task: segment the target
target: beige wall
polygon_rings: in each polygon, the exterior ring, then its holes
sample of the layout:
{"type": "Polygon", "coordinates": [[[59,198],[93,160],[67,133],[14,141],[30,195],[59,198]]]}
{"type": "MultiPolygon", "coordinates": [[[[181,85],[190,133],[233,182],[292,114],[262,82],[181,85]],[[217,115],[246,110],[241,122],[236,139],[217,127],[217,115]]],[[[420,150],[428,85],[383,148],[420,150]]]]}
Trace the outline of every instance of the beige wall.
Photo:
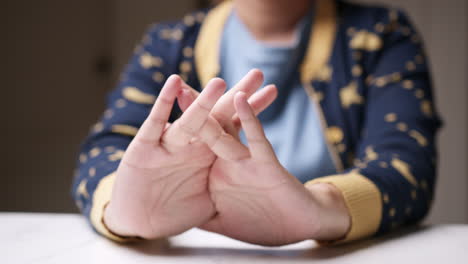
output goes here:
{"type": "Polygon", "coordinates": [[[137,1],[117,0],[88,0],[72,1],[50,0],[3,0],[0,10],[2,35],[0,43],[1,73],[1,111],[2,127],[0,131],[2,140],[0,156],[0,211],[39,211],[62,212],[76,211],[69,195],[75,160],[79,145],[87,133],[89,126],[97,120],[104,107],[106,93],[114,86],[116,74],[110,74],[105,69],[106,62],[115,65],[113,73],[120,71],[123,63],[127,61],[133,45],[140,37],[147,24],[154,21],[179,17],[194,5],[198,1],[184,0],[163,1],[159,0],[141,0],[137,1]]]}
{"type": "Polygon", "coordinates": [[[95,71],[96,63],[102,56],[106,56],[108,43],[107,24],[107,1],[82,0],[77,1],[44,0],[38,1],[4,0],[0,9],[2,19],[1,54],[2,64],[5,68],[1,71],[1,91],[2,119],[1,139],[0,210],[45,211],[69,211],[73,209],[69,193],[74,162],[78,144],[86,134],[90,123],[97,118],[97,112],[102,110],[102,99],[109,84],[109,78],[95,71]]]}

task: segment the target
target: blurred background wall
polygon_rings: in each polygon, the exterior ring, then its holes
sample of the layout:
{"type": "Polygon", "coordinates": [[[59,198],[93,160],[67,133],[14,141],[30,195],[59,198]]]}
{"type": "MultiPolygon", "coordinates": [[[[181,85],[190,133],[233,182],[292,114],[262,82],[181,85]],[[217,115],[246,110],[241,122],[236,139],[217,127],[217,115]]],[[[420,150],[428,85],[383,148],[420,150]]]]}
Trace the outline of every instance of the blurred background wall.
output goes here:
{"type": "MultiPolygon", "coordinates": [[[[2,119],[2,138],[0,186],[0,211],[76,212],[69,194],[76,153],[80,142],[86,135],[90,125],[96,121],[104,108],[105,95],[115,84],[136,43],[140,40],[149,23],[180,18],[187,12],[203,5],[209,1],[183,0],[164,1],[160,0],[91,0],[71,1],[49,0],[3,0],[0,12],[2,20],[0,27],[3,33],[0,44],[1,63],[2,119]]],[[[468,222],[468,33],[468,0],[355,0],[355,2],[380,3],[404,8],[410,15],[425,40],[434,76],[437,104],[440,112],[445,121],[445,126],[439,137],[440,162],[438,183],[435,204],[428,221],[435,223],[448,222],[468,222]]]]}
{"type": "Polygon", "coordinates": [[[196,8],[201,1],[189,0],[174,0],[170,1],[152,0],[87,0],[73,1],[51,0],[3,0],[0,10],[2,33],[0,48],[1,59],[2,137],[0,188],[0,211],[27,211],[72,212],[76,211],[69,194],[78,146],[86,135],[91,124],[96,121],[104,109],[105,94],[112,89],[120,72],[146,28],[151,22],[180,18],[187,12],[196,8]]]}

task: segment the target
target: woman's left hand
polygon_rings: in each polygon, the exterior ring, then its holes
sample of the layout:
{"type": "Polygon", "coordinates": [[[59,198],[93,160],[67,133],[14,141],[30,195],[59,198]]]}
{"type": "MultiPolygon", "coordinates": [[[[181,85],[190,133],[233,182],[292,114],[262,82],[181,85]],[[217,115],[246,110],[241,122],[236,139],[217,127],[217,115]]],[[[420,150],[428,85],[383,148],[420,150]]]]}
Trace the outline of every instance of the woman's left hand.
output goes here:
{"type": "Polygon", "coordinates": [[[203,128],[200,136],[218,157],[212,166],[209,178],[209,189],[217,214],[205,224],[201,228],[247,242],[264,245],[283,245],[307,239],[316,239],[329,240],[344,237],[350,225],[349,215],[340,192],[330,184],[314,184],[308,189],[282,167],[276,157],[271,145],[266,138],[262,126],[247,101],[245,93],[239,92],[234,99],[235,108],[248,141],[248,148],[241,143],[236,136],[226,133],[221,126],[207,126],[203,128]]]}

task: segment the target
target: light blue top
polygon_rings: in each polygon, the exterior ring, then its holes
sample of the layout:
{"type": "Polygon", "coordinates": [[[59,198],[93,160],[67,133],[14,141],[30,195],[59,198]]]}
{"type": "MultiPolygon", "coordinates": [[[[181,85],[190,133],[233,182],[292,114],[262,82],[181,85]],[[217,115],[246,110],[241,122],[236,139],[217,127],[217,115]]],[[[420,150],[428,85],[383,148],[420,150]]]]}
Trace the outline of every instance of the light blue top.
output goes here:
{"type": "MultiPolygon", "coordinates": [[[[251,68],[257,68],[263,71],[265,78],[264,84],[276,84],[278,88],[278,97],[274,103],[259,116],[268,139],[271,143],[280,162],[288,171],[303,183],[314,178],[337,173],[325,141],[317,111],[316,106],[308,97],[300,81],[299,66],[307,45],[311,24],[313,12],[309,13],[297,26],[296,40],[292,44],[279,46],[260,42],[254,38],[233,10],[226,23],[221,44],[221,69],[220,77],[224,78],[229,87],[233,87],[251,68]]],[[[245,135],[241,133],[241,141],[246,144],[245,135]]]]}

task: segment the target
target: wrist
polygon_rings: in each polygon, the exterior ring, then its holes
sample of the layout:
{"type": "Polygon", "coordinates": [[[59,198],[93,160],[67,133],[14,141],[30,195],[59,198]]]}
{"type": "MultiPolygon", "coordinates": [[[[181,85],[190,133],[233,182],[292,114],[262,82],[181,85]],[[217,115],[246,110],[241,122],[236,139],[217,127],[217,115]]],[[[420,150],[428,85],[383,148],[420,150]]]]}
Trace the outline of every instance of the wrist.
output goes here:
{"type": "Polygon", "coordinates": [[[110,203],[108,203],[104,208],[103,218],[102,221],[107,230],[113,234],[113,235],[125,238],[131,238],[138,237],[137,233],[132,231],[131,228],[123,223],[119,222],[119,219],[123,219],[122,218],[117,217],[114,210],[110,203]]]}
{"type": "Polygon", "coordinates": [[[312,195],[314,200],[318,206],[319,214],[318,212],[319,217],[318,230],[313,238],[313,239],[327,241],[343,239],[347,234],[351,227],[351,218],[341,191],[332,184],[324,183],[316,183],[318,184],[313,184],[306,187],[312,195]]]}

